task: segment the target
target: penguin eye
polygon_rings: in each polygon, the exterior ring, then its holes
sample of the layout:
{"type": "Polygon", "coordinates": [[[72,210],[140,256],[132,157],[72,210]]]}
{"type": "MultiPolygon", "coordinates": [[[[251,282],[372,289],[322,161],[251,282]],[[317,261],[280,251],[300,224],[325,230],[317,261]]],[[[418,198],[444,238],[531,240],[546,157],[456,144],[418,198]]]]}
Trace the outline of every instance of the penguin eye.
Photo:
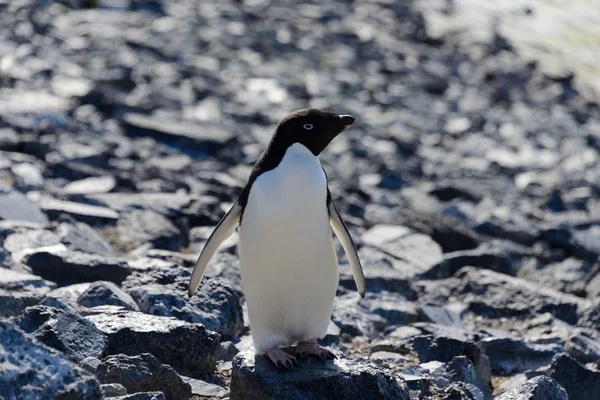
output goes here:
{"type": "Polygon", "coordinates": [[[313,127],[313,125],[311,124],[305,124],[304,123],[303,128],[307,130],[311,130],[313,127]]]}

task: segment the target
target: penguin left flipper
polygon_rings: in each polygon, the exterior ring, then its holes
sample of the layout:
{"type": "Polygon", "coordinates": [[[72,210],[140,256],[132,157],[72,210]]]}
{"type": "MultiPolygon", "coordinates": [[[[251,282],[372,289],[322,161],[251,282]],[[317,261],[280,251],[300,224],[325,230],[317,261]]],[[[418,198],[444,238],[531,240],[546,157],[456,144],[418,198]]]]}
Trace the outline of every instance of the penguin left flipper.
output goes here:
{"type": "Polygon", "coordinates": [[[196,291],[200,283],[208,265],[221,243],[227,239],[235,230],[239,224],[243,207],[236,202],[218,224],[206,242],[196,263],[190,278],[188,289],[188,296],[192,297],[196,291]]]}
{"type": "Polygon", "coordinates": [[[328,208],[330,219],[330,223],[336,235],[340,241],[351,266],[354,278],[358,291],[362,298],[365,298],[366,286],[365,279],[360,261],[358,257],[357,250],[345,224],[335,206],[333,201],[329,200],[328,204],[328,208]]]}

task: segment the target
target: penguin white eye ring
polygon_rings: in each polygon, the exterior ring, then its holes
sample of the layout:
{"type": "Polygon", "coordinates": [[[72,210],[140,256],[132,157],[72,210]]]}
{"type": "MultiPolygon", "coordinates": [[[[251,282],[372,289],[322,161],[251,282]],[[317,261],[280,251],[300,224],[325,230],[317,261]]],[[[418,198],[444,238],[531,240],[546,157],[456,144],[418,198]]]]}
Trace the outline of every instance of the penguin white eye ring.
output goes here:
{"type": "Polygon", "coordinates": [[[313,125],[311,124],[304,124],[303,127],[305,130],[309,130],[313,129],[313,125]]]}

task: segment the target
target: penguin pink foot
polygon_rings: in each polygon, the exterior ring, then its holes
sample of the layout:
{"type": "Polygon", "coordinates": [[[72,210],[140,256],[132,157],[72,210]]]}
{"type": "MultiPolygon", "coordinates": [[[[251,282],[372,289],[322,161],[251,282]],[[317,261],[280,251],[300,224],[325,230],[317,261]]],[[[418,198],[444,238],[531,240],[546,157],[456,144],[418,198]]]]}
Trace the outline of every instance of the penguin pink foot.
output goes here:
{"type": "Polygon", "coordinates": [[[336,357],[332,352],[318,345],[317,340],[313,339],[308,341],[303,341],[298,344],[296,348],[296,353],[299,358],[302,359],[310,355],[315,356],[319,358],[324,362],[329,359],[335,359],[336,357]]]}
{"type": "Polygon", "coordinates": [[[292,370],[296,367],[298,367],[298,363],[295,357],[287,353],[280,348],[276,347],[265,351],[264,355],[275,364],[276,367],[280,369],[285,369],[292,370]]]}

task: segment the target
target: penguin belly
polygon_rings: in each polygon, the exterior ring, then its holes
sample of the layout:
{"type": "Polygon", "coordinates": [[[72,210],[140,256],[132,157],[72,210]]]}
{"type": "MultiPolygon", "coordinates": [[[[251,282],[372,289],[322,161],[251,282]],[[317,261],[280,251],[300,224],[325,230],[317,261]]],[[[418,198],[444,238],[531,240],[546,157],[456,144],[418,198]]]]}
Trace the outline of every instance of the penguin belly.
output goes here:
{"type": "Polygon", "coordinates": [[[242,219],[238,246],[243,286],[248,308],[251,331],[256,352],[260,354],[271,348],[283,345],[291,345],[299,341],[324,337],[329,324],[338,283],[338,262],[333,243],[326,202],[327,194],[327,180],[317,157],[301,144],[295,144],[288,148],[279,165],[274,169],[261,174],[252,185],[242,219]]]}

